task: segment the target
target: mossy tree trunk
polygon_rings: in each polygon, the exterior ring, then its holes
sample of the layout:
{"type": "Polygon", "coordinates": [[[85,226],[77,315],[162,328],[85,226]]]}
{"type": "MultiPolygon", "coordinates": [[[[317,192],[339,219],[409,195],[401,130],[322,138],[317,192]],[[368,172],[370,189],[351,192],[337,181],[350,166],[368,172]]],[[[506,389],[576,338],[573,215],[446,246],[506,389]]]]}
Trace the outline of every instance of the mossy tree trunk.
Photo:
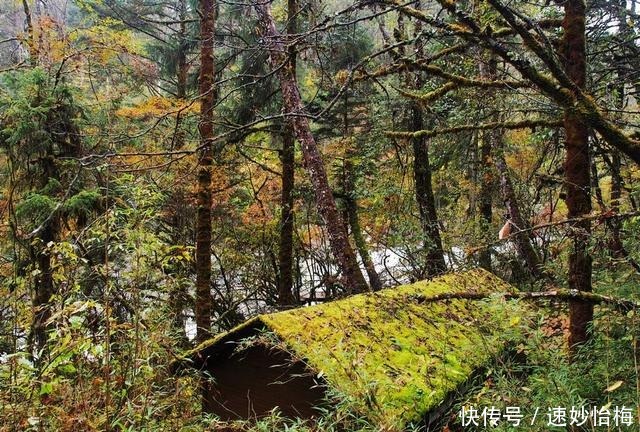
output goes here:
{"type": "MultiPolygon", "coordinates": [[[[34,312],[29,344],[32,353],[39,352],[38,361],[41,362],[48,352],[47,346],[48,332],[53,328],[50,321],[52,305],[51,301],[53,296],[58,293],[58,285],[54,278],[54,270],[52,266],[51,246],[61,240],[64,220],[60,210],[57,206],[33,233],[34,237],[29,249],[32,260],[37,263],[37,273],[34,278],[33,295],[32,301],[34,312]]],[[[49,194],[44,191],[50,187],[50,182],[66,178],[63,160],[82,157],[83,149],[80,132],[74,121],[76,113],[72,100],[59,99],[56,108],[49,111],[43,129],[48,135],[49,139],[45,149],[40,153],[37,164],[38,172],[36,179],[39,193],[49,194]]],[[[86,221],[77,218],[78,223],[81,227],[86,221]]],[[[59,198],[53,193],[53,197],[59,198]]]]}
{"type": "Polygon", "coordinates": [[[279,263],[278,292],[278,305],[283,306],[292,305],[296,303],[293,292],[293,239],[294,223],[293,200],[293,192],[295,184],[295,135],[292,127],[289,121],[285,120],[284,129],[282,137],[283,148],[281,156],[282,174],[281,211],[279,247],[279,252],[278,259],[279,263]]]}
{"type": "MultiPolygon", "coordinates": [[[[496,148],[500,132],[499,130],[482,131],[481,139],[480,158],[480,177],[479,208],[481,220],[481,228],[484,234],[486,241],[489,241],[487,234],[491,232],[493,214],[492,209],[493,202],[492,198],[495,188],[494,173],[494,169],[492,161],[492,148],[496,148]]],[[[479,67],[480,77],[489,81],[495,81],[498,79],[497,68],[497,62],[495,56],[490,56],[485,63],[480,63],[479,67]]],[[[497,102],[493,93],[494,89],[488,89],[481,94],[486,95],[485,102],[489,105],[486,109],[490,114],[492,122],[499,122],[499,115],[495,106],[497,102]]],[[[491,260],[492,256],[490,247],[480,251],[479,258],[479,266],[491,272],[492,266],[491,260]]]]}
{"type": "MultiPolygon", "coordinates": [[[[413,153],[413,172],[416,202],[418,207],[423,238],[423,249],[426,262],[425,269],[425,277],[433,277],[446,272],[446,266],[439,226],[432,181],[432,174],[429,155],[429,143],[427,138],[421,137],[412,137],[411,142],[413,153]]],[[[424,113],[422,107],[413,100],[409,108],[409,131],[417,131],[425,129],[424,113]]],[[[411,73],[407,72],[405,79],[406,84],[409,89],[421,89],[423,82],[423,78],[420,72],[411,73]]],[[[423,55],[422,41],[418,38],[415,42],[415,50],[418,57],[423,55]]],[[[421,21],[415,21],[414,37],[418,37],[423,29],[421,21]]],[[[399,17],[398,24],[400,33],[404,35],[403,22],[399,17]]],[[[420,8],[420,1],[416,7],[420,8]]]]}
{"type": "MultiPolygon", "coordinates": [[[[347,197],[345,204],[349,227],[351,231],[357,249],[366,271],[371,289],[375,291],[382,289],[382,283],[373,263],[366,240],[363,234],[359,218],[357,200],[351,197],[347,197]]],[[[351,164],[349,161],[347,164],[351,164]]]]}
{"type": "Polygon", "coordinates": [[[290,114],[296,136],[301,145],[305,166],[308,172],[315,191],[316,203],[318,210],[326,225],[332,252],[342,273],[343,281],[348,294],[367,291],[369,287],[358,265],[354,251],[350,244],[345,226],[336,205],[328,180],[323,160],[309,126],[309,120],[305,115],[300,92],[290,65],[286,58],[282,35],[277,30],[271,12],[270,4],[266,2],[261,2],[254,5],[258,18],[264,41],[270,54],[269,61],[273,70],[277,72],[284,104],[286,111],[290,114]]]}
{"type": "MultiPolygon", "coordinates": [[[[215,0],[199,0],[200,24],[200,63],[199,86],[200,110],[199,128],[200,140],[199,167],[197,177],[196,251],[196,282],[195,305],[196,339],[199,344],[211,337],[211,318],[213,307],[213,298],[211,292],[211,248],[212,226],[212,191],[211,187],[213,163],[213,141],[214,133],[213,114],[216,93],[215,84],[214,42],[215,34],[216,6],[215,0]]],[[[203,375],[200,380],[200,388],[203,412],[209,412],[209,396],[212,390],[212,383],[207,375],[203,375]]]]}
{"type": "MultiPolygon", "coordinates": [[[[294,227],[293,194],[295,182],[295,133],[293,125],[289,119],[285,119],[283,125],[281,162],[282,172],[281,213],[279,247],[278,304],[282,306],[292,305],[296,303],[293,291],[293,235],[294,227]]],[[[297,9],[296,0],[288,0],[288,12],[287,33],[291,35],[297,33],[297,9]]],[[[296,77],[296,48],[292,43],[287,49],[292,76],[296,77]]]]}
{"type": "MultiPolygon", "coordinates": [[[[349,148],[347,148],[343,167],[344,172],[343,179],[343,187],[345,214],[349,228],[359,255],[365,268],[372,290],[377,291],[382,288],[382,283],[373,263],[366,240],[363,233],[359,218],[356,185],[357,178],[353,161],[354,154],[354,150],[351,146],[353,137],[345,133],[349,148]]],[[[345,122],[347,121],[345,112],[345,122]]]]}
{"type": "MultiPolygon", "coordinates": [[[[432,183],[432,177],[427,139],[420,137],[411,139],[414,159],[413,168],[416,201],[418,205],[421,226],[423,234],[424,250],[426,262],[426,277],[433,277],[445,272],[446,268],[436,209],[432,183]]],[[[412,103],[410,110],[411,120],[411,130],[415,131],[424,129],[424,123],[422,109],[416,104],[412,103]]]]}
{"type": "MultiPolygon", "coordinates": [[[[567,193],[566,203],[569,218],[579,218],[589,214],[591,210],[590,183],[589,130],[583,120],[570,110],[566,110],[564,115],[565,141],[565,186],[567,193]]],[[[564,4],[564,10],[562,52],[566,73],[579,89],[585,89],[586,79],[585,4],[583,0],[566,0],[564,4]]],[[[572,249],[569,256],[569,269],[568,279],[570,289],[587,292],[591,292],[592,259],[587,250],[591,229],[590,220],[585,219],[571,224],[571,233],[572,249]]],[[[570,324],[569,345],[572,353],[588,339],[588,327],[593,319],[593,304],[579,300],[570,300],[569,305],[570,324]]]]}
{"type": "Polygon", "coordinates": [[[211,293],[211,240],[212,232],[211,221],[212,193],[211,186],[213,162],[213,138],[214,134],[213,113],[215,102],[215,95],[214,82],[215,77],[214,44],[216,9],[215,0],[199,0],[199,7],[201,15],[200,28],[201,61],[199,78],[200,108],[200,120],[198,125],[200,136],[199,166],[197,180],[196,253],[196,300],[195,304],[196,338],[198,342],[203,342],[211,336],[211,317],[213,306],[213,301],[211,293]]]}

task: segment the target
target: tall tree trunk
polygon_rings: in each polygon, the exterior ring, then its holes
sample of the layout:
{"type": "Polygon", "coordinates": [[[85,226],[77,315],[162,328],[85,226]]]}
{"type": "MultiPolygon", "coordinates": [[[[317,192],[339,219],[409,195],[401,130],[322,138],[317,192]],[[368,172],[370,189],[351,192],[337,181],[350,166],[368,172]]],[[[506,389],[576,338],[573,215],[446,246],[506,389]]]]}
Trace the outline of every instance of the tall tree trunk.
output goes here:
{"type": "MultiPolygon", "coordinates": [[[[567,192],[566,202],[569,218],[579,218],[590,213],[591,209],[590,186],[590,163],[588,137],[588,127],[573,113],[566,109],[564,116],[565,140],[565,185],[567,192]]],[[[562,51],[566,73],[577,87],[584,89],[586,80],[585,0],[565,0],[564,5],[565,14],[563,22],[563,30],[562,51]]],[[[592,260],[587,250],[591,230],[590,221],[584,220],[571,224],[572,250],[569,257],[569,288],[588,292],[592,290],[591,282],[592,260]]],[[[593,317],[593,304],[573,299],[569,304],[570,324],[569,345],[572,352],[589,338],[587,331],[593,317]]]]}
{"type": "MultiPolygon", "coordinates": [[[[28,343],[31,354],[40,351],[45,352],[47,337],[47,322],[51,316],[51,311],[49,303],[51,297],[54,293],[54,287],[51,269],[51,257],[47,249],[47,244],[56,240],[56,230],[52,220],[58,217],[54,216],[42,230],[38,237],[39,241],[30,247],[30,254],[33,261],[37,262],[38,272],[34,280],[32,303],[34,312],[28,343]]],[[[30,66],[35,68],[38,64],[39,56],[33,21],[33,17],[27,0],[22,0],[23,11],[25,15],[26,35],[26,42],[30,66]]],[[[54,167],[51,158],[42,158],[43,175],[41,184],[41,188],[45,187],[53,173],[54,167]]]]}
{"type": "MultiPolygon", "coordinates": [[[[482,231],[486,235],[491,232],[493,214],[492,209],[492,196],[495,184],[493,172],[493,165],[491,162],[492,148],[496,147],[495,140],[497,131],[482,131],[480,154],[480,172],[481,176],[480,180],[479,203],[480,216],[482,221],[482,231]]],[[[491,81],[497,80],[497,62],[495,57],[491,55],[486,64],[480,63],[479,70],[481,78],[491,81]]],[[[486,248],[479,253],[479,266],[491,272],[492,267],[491,262],[491,248],[486,248]]],[[[492,121],[497,121],[498,114],[495,107],[496,101],[491,89],[487,91],[485,102],[488,104],[488,111],[491,113],[492,121]]],[[[486,236],[485,240],[490,240],[486,236]]]]}
{"type": "Polygon", "coordinates": [[[382,288],[382,283],[373,263],[360,223],[358,212],[358,205],[356,195],[355,184],[356,180],[355,169],[352,159],[352,148],[347,150],[344,165],[344,182],[343,187],[346,216],[348,223],[354,242],[365,268],[372,290],[377,291],[382,288]]]}
{"type": "MultiPolygon", "coordinates": [[[[293,292],[293,233],[294,227],[293,192],[295,181],[295,134],[294,127],[290,119],[284,119],[282,142],[283,146],[281,157],[282,169],[281,219],[280,224],[279,258],[278,304],[284,306],[296,304],[293,292]]],[[[288,14],[287,33],[291,35],[297,33],[297,7],[296,0],[288,0],[288,14]]],[[[292,76],[296,77],[296,48],[292,43],[288,48],[289,64],[292,76]]]]}
{"type": "Polygon", "coordinates": [[[196,293],[195,318],[197,329],[197,342],[203,342],[211,336],[211,318],[213,303],[211,292],[211,247],[212,223],[211,218],[212,196],[211,186],[213,162],[213,112],[215,101],[214,81],[215,77],[215,66],[213,53],[214,47],[214,34],[216,9],[215,0],[199,0],[199,6],[201,14],[200,30],[201,60],[199,80],[200,103],[201,101],[199,128],[201,149],[200,147],[197,192],[196,249],[196,293]]]}
{"type": "MultiPolygon", "coordinates": [[[[432,186],[432,179],[427,140],[419,136],[418,138],[412,138],[414,162],[413,166],[416,198],[419,210],[421,225],[424,237],[424,250],[426,261],[426,277],[432,277],[444,273],[446,269],[442,244],[438,224],[437,214],[432,186]]],[[[424,129],[424,125],[422,109],[416,104],[412,104],[410,109],[411,117],[411,130],[416,131],[424,129]]]]}
{"type": "MultiPolygon", "coordinates": [[[[52,315],[51,297],[58,292],[53,276],[52,259],[49,245],[60,240],[62,221],[58,209],[55,210],[43,224],[41,232],[36,236],[37,241],[31,248],[31,255],[37,263],[39,271],[34,280],[34,295],[32,301],[35,312],[33,319],[30,346],[32,352],[41,351],[37,361],[41,362],[48,351],[47,346],[48,332],[53,327],[49,321],[52,315]]],[[[47,157],[40,158],[41,177],[39,183],[39,189],[44,191],[53,179],[58,180],[64,178],[57,164],[57,158],[81,157],[82,151],[82,145],[79,131],[72,121],[71,110],[65,107],[60,110],[60,118],[45,123],[45,130],[50,130],[52,141],[46,151],[47,157]],[[61,130],[66,133],[54,133],[61,130]]]]}
{"type": "Polygon", "coordinates": [[[297,303],[293,294],[293,239],[294,223],[293,200],[293,193],[295,177],[295,133],[289,121],[285,119],[283,138],[282,136],[283,147],[281,156],[282,170],[281,216],[280,227],[279,252],[278,304],[281,306],[289,306],[297,303]]]}
{"type": "MultiPolygon", "coordinates": [[[[425,269],[427,277],[433,277],[446,272],[446,265],[438,223],[437,213],[432,183],[432,175],[429,156],[429,145],[426,139],[422,137],[413,137],[411,141],[413,153],[413,171],[415,187],[416,202],[418,206],[423,237],[423,248],[426,261],[425,269]]],[[[418,103],[411,103],[409,110],[409,130],[414,131],[425,129],[423,109],[418,103]]],[[[417,20],[414,27],[415,47],[416,56],[422,57],[424,52],[420,35],[422,31],[422,21],[417,20]]],[[[419,90],[423,84],[423,76],[417,72],[413,74],[407,73],[405,78],[408,88],[419,90]]],[[[404,35],[404,23],[399,15],[398,22],[399,34],[404,35]]],[[[415,7],[420,8],[420,0],[415,7]]]]}
{"type": "Polygon", "coordinates": [[[357,205],[357,201],[349,199],[347,199],[347,209],[349,224],[354,240],[357,249],[365,268],[369,281],[372,290],[377,291],[382,289],[382,283],[376,270],[363,234],[358,215],[357,205]]]}
{"type": "MultiPolygon", "coordinates": [[[[215,74],[214,47],[216,8],[215,0],[199,0],[200,18],[200,46],[201,46],[199,83],[200,115],[199,126],[200,146],[197,192],[196,242],[196,285],[195,304],[196,340],[200,343],[211,337],[211,318],[213,306],[213,300],[211,292],[211,275],[212,193],[211,186],[213,163],[213,139],[214,133],[213,114],[216,92],[214,85],[215,74]]],[[[202,400],[202,408],[204,412],[210,412],[210,397],[213,385],[209,378],[203,374],[200,380],[200,389],[202,400]]]]}
{"type": "Polygon", "coordinates": [[[343,118],[343,137],[346,142],[346,147],[343,168],[344,217],[352,234],[356,248],[363,264],[369,280],[369,284],[373,291],[379,291],[382,287],[382,283],[378,274],[370,254],[369,249],[362,231],[358,211],[357,193],[356,189],[357,175],[353,161],[356,150],[354,147],[356,143],[353,132],[354,130],[350,122],[349,116],[350,112],[349,97],[349,92],[345,91],[344,95],[343,118]]]}
{"type": "MultiPolygon", "coordinates": [[[[615,213],[619,213],[622,194],[621,159],[620,153],[617,149],[613,149],[611,157],[611,182],[610,201],[611,211],[615,213]]],[[[626,0],[620,0],[617,5],[618,11],[618,36],[621,42],[620,47],[622,51],[621,57],[625,57],[632,54],[627,48],[629,40],[633,40],[633,34],[628,26],[627,19],[626,0]]],[[[609,246],[611,253],[614,258],[623,258],[629,256],[624,248],[620,234],[622,224],[620,220],[613,218],[608,224],[611,231],[611,236],[609,240],[609,246]]],[[[625,108],[625,73],[624,66],[620,60],[616,66],[618,80],[615,86],[616,94],[616,106],[622,113],[625,108]]]]}
{"type": "Polygon", "coordinates": [[[336,205],[328,180],[323,161],[315,140],[310,130],[308,118],[304,114],[304,110],[299,90],[290,65],[287,61],[282,36],[277,30],[272,16],[269,2],[257,2],[254,6],[257,13],[264,40],[270,53],[269,59],[271,66],[278,74],[284,104],[286,111],[294,116],[291,118],[298,141],[300,142],[305,163],[315,190],[317,208],[327,227],[331,248],[342,274],[347,294],[368,291],[368,285],[359,267],[353,250],[350,244],[345,227],[336,205]]]}
{"type": "MultiPolygon", "coordinates": [[[[491,232],[492,220],[493,216],[492,207],[493,177],[491,167],[491,153],[492,143],[491,137],[494,131],[484,131],[482,135],[480,154],[481,160],[481,177],[479,197],[479,204],[480,216],[482,220],[482,229],[485,234],[491,232]]],[[[479,253],[479,266],[489,271],[492,271],[491,254],[491,248],[486,248],[479,253]]]]}

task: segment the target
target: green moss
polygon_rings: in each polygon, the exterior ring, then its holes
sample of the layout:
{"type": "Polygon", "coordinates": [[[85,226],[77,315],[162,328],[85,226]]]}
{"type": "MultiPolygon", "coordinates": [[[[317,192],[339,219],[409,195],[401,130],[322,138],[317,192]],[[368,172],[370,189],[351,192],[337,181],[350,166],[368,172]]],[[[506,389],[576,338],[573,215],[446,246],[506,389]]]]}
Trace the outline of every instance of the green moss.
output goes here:
{"type": "Polygon", "coordinates": [[[78,216],[82,215],[87,216],[96,209],[98,203],[102,196],[96,190],[83,190],[69,198],[65,204],[64,207],[67,212],[78,216]]]}
{"type": "Polygon", "coordinates": [[[194,359],[198,354],[216,345],[224,340],[231,334],[246,329],[257,326],[262,326],[260,317],[254,317],[231,330],[229,333],[221,333],[210,339],[201,343],[194,348],[184,353],[180,356],[172,363],[171,368],[174,369],[180,366],[180,364],[185,362],[187,363],[194,359]]]}
{"type": "MultiPolygon", "coordinates": [[[[306,361],[310,368],[322,374],[334,391],[345,398],[355,411],[386,427],[399,428],[422,417],[427,412],[441,404],[448,394],[467,381],[472,373],[502,351],[509,339],[517,337],[510,318],[524,314],[524,306],[497,296],[484,301],[459,299],[417,302],[416,298],[426,299],[440,294],[477,292],[486,294],[510,292],[512,287],[484,270],[473,270],[465,273],[450,274],[429,282],[420,282],[374,293],[357,295],[340,301],[261,316],[257,318],[278,337],[293,355],[306,361]]],[[[220,337],[206,345],[216,344],[220,337]]]]}
{"type": "Polygon", "coordinates": [[[26,219],[32,222],[35,227],[46,220],[56,208],[56,201],[49,196],[37,193],[29,193],[16,207],[16,216],[20,219],[26,219]]]}

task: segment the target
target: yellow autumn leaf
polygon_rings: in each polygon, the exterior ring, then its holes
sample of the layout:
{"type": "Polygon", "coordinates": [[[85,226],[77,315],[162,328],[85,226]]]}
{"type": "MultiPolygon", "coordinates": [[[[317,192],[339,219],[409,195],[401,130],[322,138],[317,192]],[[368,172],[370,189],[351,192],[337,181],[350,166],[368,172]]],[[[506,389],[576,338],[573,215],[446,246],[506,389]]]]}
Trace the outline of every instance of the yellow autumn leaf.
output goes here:
{"type": "Polygon", "coordinates": [[[623,382],[624,381],[621,380],[617,381],[605,389],[605,393],[606,392],[610,393],[616,390],[622,386],[623,382]]]}

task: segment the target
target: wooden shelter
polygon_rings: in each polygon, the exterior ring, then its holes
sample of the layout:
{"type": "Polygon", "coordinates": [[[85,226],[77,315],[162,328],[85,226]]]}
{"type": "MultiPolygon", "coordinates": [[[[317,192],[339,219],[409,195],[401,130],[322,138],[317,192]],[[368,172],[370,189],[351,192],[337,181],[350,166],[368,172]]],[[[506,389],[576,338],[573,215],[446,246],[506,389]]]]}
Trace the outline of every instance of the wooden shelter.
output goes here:
{"type": "Polygon", "coordinates": [[[277,406],[285,416],[310,418],[318,414],[317,408],[342,402],[359,414],[391,428],[401,428],[411,423],[432,422],[475,373],[483,368],[511,342],[519,338],[518,323],[527,308],[517,302],[492,293],[512,292],[512,287],[487,271],[476,269],[467,272],[446,275],[436,279],[351,297],[325,304],[258,316],[230,331],[207,341],[188,353],[176,364],[177,368],[193,367],[210,373],[215,383],[207,401],[208,409],[223,419],[244,419],[264,416],[277,406]],[[487,294],[488,298],[478,299],[478,294],[487,294]]]}

